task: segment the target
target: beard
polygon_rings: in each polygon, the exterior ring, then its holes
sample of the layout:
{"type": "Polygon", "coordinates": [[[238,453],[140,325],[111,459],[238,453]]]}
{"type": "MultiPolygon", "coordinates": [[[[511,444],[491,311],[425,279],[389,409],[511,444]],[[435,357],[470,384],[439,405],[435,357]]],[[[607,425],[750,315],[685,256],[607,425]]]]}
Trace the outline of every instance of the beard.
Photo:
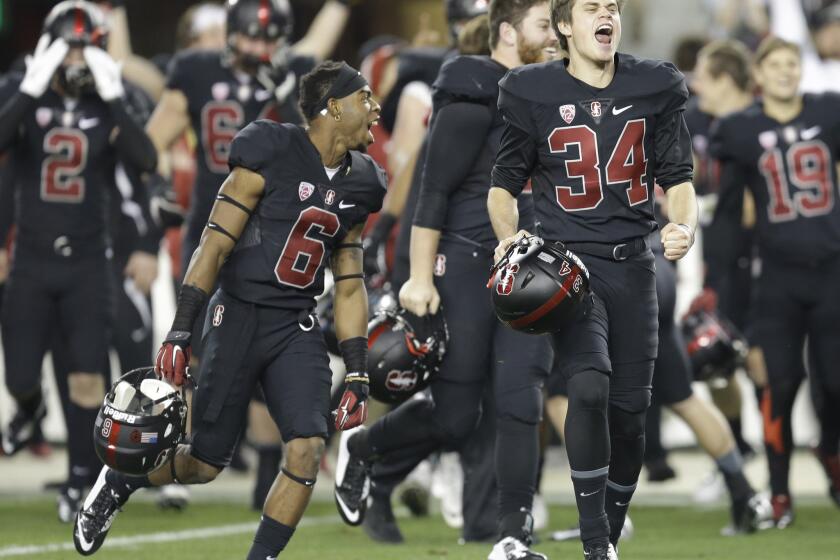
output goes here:
{"type": "Polygon", "coordinates": [[[523,64],[532,64],[546,61],[547,59],[544,49],[549,45],[542,43],[532,43],[523,37],[517,37],[517,52],[523,64]]]}

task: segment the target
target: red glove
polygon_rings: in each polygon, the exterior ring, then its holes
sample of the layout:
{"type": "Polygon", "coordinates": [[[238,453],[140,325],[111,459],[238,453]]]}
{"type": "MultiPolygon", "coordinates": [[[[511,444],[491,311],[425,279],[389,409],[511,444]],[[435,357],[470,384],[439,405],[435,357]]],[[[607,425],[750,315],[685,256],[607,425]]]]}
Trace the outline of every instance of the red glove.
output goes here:
{"type": "Polygon", "coordinates": [[[155,373],[167,381],[176,386],[181,386],[187,374],[187,370],[190,360],[190,347],[191,333],[186,331],[170,331],[167,335],[157,354],[155,366],[155,373]]]}
{"type": "Polygon", "coordinates": [[[718,294],[712,289],[707,287],[699,294],[694,299],[689,306],[688,314],[692,314],[700,311],[704,311],[708,313],[714,312],[717,308],[718,304],[718,294]]]}
{"type": "Polygon", "coordinates": [[[367,405],[367,401],[369,393],[369,381],[367,373],[348,373],[345,379],[346,387],[338,407],[333,413],[335,417],[335,427],[337,431],[346,430],[360,426],[366,422],[368,410],[367,405]]]}

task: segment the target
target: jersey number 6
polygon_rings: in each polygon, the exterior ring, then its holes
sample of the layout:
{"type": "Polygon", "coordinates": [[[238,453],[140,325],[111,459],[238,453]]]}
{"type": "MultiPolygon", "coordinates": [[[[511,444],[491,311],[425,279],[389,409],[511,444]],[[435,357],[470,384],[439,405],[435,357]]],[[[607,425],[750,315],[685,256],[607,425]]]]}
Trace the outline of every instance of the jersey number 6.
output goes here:
{"type": "MultiPolygon", "coordinates": [[[[563,185],[555,187],[557,203],[568,212],[573,212],[596,209],[604,199],[600,167],[597,133],[585,125],[556,128],[548,138],[550,151],[554,154],[566,153],[570,146],[576,145],[579,153],[577,159],[565,159],[566,177],[570,179],[581,179],[583,187],[563,185]]],[[[646,124],[644,118],[627,121],[606,166],[606,185],[627,184],[626,191],[628,203],[632,206],[646,202],[649,196],[646,179],[647,169],[647,160],[644,147],[646,124]]]]}
{"type": "Polygon", "coordinates": [[[311,205],[301,212],[288,237],[282,253],[275,267],[275,274],[279,283],[301,289],[306,288],[312,284],[322,263],[325,252],[325,247],[323,241],[310,236],[314,228],[323,236],[333,237],[338,233],[340,225],[339,219],[336,214],[311,205]]]}

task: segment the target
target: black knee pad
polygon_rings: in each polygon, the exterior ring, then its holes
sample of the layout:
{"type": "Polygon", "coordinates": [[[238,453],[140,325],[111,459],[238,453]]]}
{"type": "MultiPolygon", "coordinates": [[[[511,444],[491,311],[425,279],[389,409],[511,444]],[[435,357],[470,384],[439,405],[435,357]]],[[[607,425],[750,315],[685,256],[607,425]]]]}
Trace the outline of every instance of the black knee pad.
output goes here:
{"type": "Polygon", "coordinates": [[[612,437],[616,437],[624,439],[635,439],[644,436],[645,431],[646,409],[639,412],[628,412],[615,406],[610,406],[609,411],[610,432],[612,437]]]}
{"type": "Polygon", "coordinates": [[[570,409],[591,409],[606,410],[609,397],[609,379],[606,374],[593,370],[588,370],[576,374],[570,377],[567,383],[569,406],[570,409]]]}
{"type": "Polygon", "coordinates": [[[513,421],[528,424],[536,424],[540,422],[542,418],[542,409],[543,399],[542,392],[539,387],[531,386],[527,386],[502,395],[496,394],[496,416],[499,421],[513,421]]]}
{"type": "Polygon", "coordinates": [[[481,410],[475,409],[462,409],[458,410],[439,411],[439,415],[435,420],[441,434],[443,440],[449,445],[457,445],[470,435],[476,428],[480,419],[481,410]]]}

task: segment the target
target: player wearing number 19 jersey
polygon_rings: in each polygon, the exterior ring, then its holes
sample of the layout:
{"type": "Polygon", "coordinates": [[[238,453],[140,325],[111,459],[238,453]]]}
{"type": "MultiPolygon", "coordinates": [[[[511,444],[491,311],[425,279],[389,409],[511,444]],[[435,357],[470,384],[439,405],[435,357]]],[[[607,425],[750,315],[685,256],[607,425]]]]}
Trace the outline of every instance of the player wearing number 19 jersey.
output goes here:
{"type": "Polygon", "coordinates": [[[513,201],[531,177],[536,214],[544,239],[563,241],[588,267],[593,294],[587,313],[553,335],[555,351],[568,384],[569,402],[566,439],[586,559],[611,560],[643,462],[645,412],[649,405],[654,361],[657,354],[657,303],[653,255],[645,240],[657,227],[653,211],[654,180],[667,191],[672,221],[663,230],[666,259],[680,259],[691,246],[697,211],[693,188],[691,144],[683,113],[688,94],[684,79],[673,65],[616,53],[621,31],[621,2],[610,0],[552,0],[552,22],[569,59],[514,69],[500,83],[499,109],[507,122],[496,161],[488,204],[496,235],[501,239],[496,258],[517,238],[513,201]]]}
{"type": "MultiPolygon", "coordinates": [[[[840,506],[840,376],[836,369],[840,359],[840,290],[840,209],[836,168],[840,154],[840,95],[797,95],[801,67],[798,46],[770,37],[757,52],[757,76],[764,97],[749,108],[720,120],[712,132],[711,151],[722,163],[720,196],[714,226],[720,240],[736,234],[740,219],[744,187],[749,188],[756,202],[756,234],[762,265],[751,312],[752,338],[764,353],[769,384],[760,398],[776,525],[785,526],[792,521],[788,476],[792,446],[791,415],[793,403],[806,370],[803,361],[804,341],[807,336],[811,382],[818,387],[816,407],[823,432],[818,453],[830,479],[830,495],[840,506]]],[[[733,261],[732,245],[724,242],[716,249],[727,263],[733,261]]]]}

